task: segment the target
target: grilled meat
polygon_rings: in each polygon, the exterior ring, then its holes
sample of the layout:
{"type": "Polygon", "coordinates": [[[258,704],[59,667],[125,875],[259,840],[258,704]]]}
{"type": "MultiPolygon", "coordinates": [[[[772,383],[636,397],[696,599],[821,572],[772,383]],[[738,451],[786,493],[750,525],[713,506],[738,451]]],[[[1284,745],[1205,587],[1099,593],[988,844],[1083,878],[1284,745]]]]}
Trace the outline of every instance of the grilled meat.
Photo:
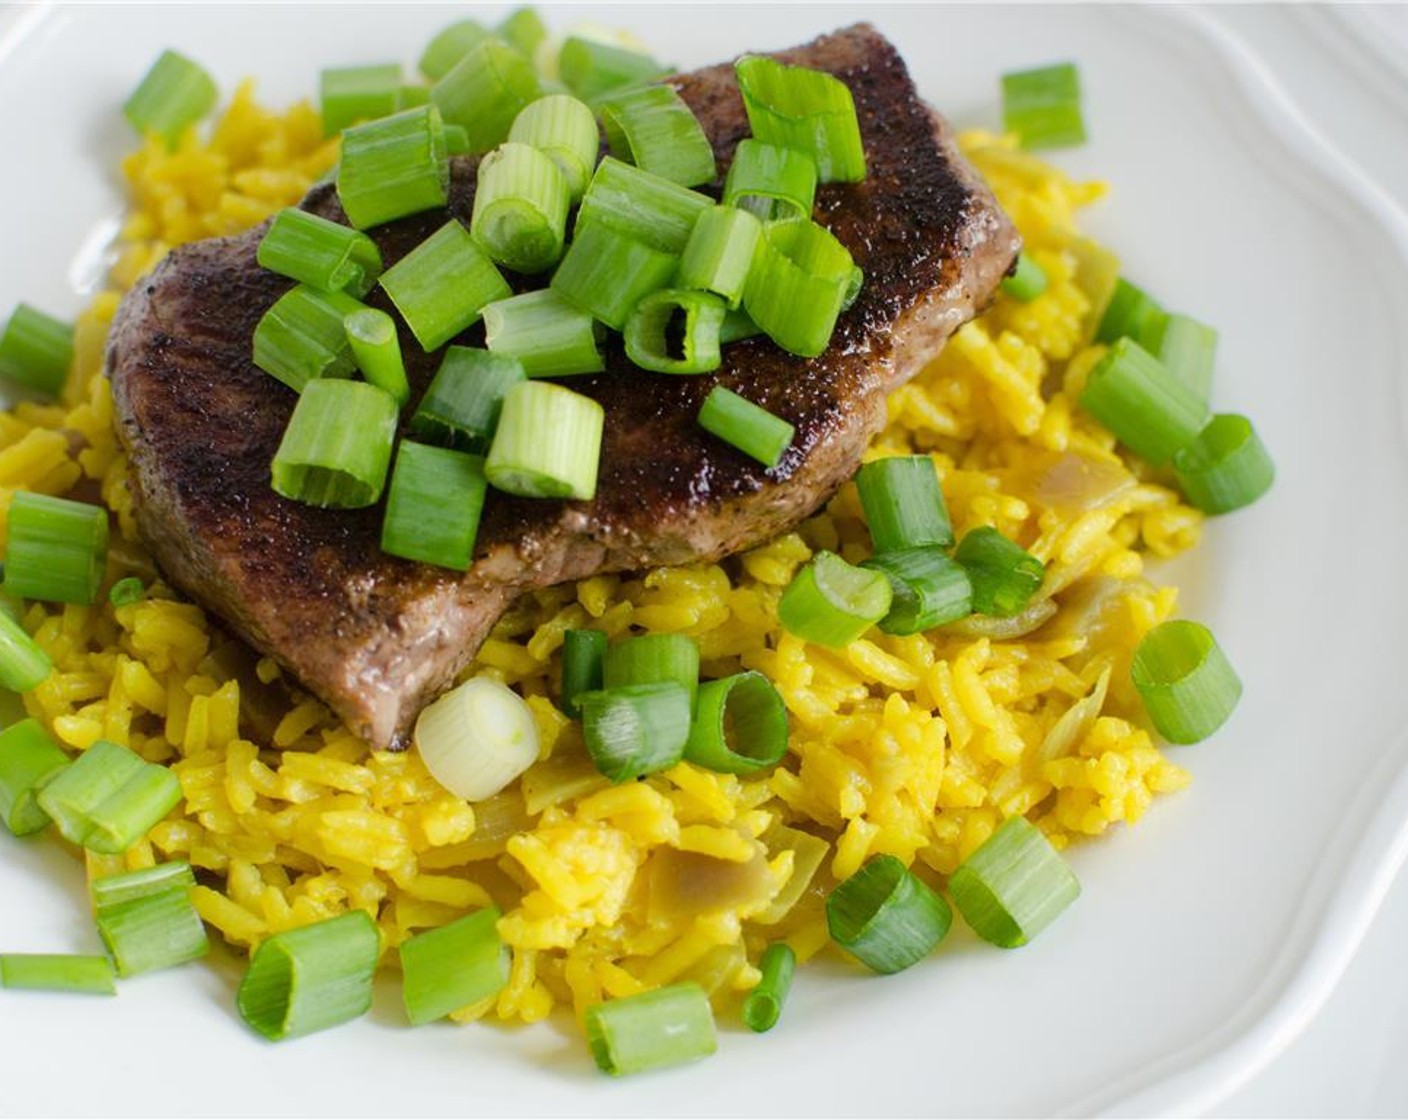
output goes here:
{"type": "MultiPolygon", "coordinates": [[[[714,560],[784,532],[815,511],[856,468],[867,443],[884,423],[886,393],[915,373],[988,299],[1016,256],[1018,237],[984,185],[958,154],[944,122],[921,102],[894,46],[862,24],[778,55],[783,60],[833,72],[853,90],[871,170],[865,183],[820,187],[816,215],[851,251],[867,277],[858,301],[841,318],[828,351],[812,361],[791,357],[762,337],[726,347],[722,369],[699,377],[659,376],[636,370],[614,345],[604,374],[570,379],[571,387],[602,402],[607,415],[598,494],[592,502],[524,500],[490,492],[471,570],[462,574],[388,557],[377,550],[382,510],[325,511],[283,499],[270,488],[270,463],[297,398],[251,363],[251,339],[257,321],[291,283],[258,267],[254,254],[264,231],[180,247],[126,297],[111,335],[108,363],[141,531],[170,579],[295,675],[375,747],[403,745],[421,707],[451,683],[516,596],[527,590],[597,573],[714,560]],[[709,389],[725,385],[795,424],[796,440],[778,467],[767,470],[701,430],[693,419],[709,389]]],[[[672,78],[713,141],[722,174],[748,126],[731,65],[723,65],[672,78]]],[[[371,230],[389,267],[443,223],[448,212],[439,209],[371,230]]],[[[448,213],[469,224],[475,180],[475,160],[455,160],[448,213]]],[[[402,331],[413,388],[422,391],[439,363],[402,331]]],[[[303,205],[318,214],[345,221],[331,186],[314,189],[303,205]]],[[[458,341],[483,344],[477,327],[458,341]]],[[[369,302],[390,309],[379,290],[369,302]]]]}

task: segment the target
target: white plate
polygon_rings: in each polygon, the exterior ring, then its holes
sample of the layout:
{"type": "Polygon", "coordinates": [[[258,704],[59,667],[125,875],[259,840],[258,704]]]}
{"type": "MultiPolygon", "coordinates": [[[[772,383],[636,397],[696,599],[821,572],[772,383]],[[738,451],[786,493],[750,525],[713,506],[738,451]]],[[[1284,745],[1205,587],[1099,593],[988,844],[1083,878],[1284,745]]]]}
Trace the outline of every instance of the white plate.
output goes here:
{"type": "MultiPolygon", "coordinates": [[[[1286,1043],[1330,990],[1408,846],[1408,688],[1408,591],[1400,574],[1408,543],[1408,479],[1399,384],[1408,347],[1408,223],[1299,119],[1259,66],[1210,20],[1173,10],[1096,8],[863,8],[902,47],[923,93],[961,124],[995,124],[1000,71],[1070,57],[1081,63],[1092,143],[1057,160],[1077,174],[1102,174],[1116,187],[1090,224],[1166,302],[1222,329],[1216,406],[1252,414],[1279,464],[1277,488],[1257,507],[1210,526],[1204,547],[1180,568],[1186,613],[1210,622],[1244,677],[1246,696],[1232,723],[1210,743],[1177,754],[1197,775],[1193,789],[1162,802],[1139,828],[1073,853],[1086,893],[1063,920],[1021,953],[1000,953],[962,938],[903,976],[874,981],[837,966],[804,971],[782,1027],[763,1039],[725,1028],[720,1055],[695,1067],[619,1082],[597,1076],[570,1030],[402,1029],[393,989],[380,992],[371,1017],[345,1029],[274,1047],[251,1037],[232,1012],[235,966],[193,967],[132,982],[111,1002],[0,993],[1,1099],[7,1112],[127,1115],[563,1113],[603,1115],[1164,1112],[1205,1107],[1286,1043]]],[[[113,162],[130,141],[116,108],[158,49],[173,45],[208,64],[226,89],[248,73],[275,102],[314,91],[317,65],[413,57],[448,9],[13,9],[0,25],[1,309],[22,298],[62,313],[78,310],[121,204],[113,162]]],[[[862,14],[835,7],[749,7],[553,10],[555,25],[586,18],[633,27],[662,55],[685,67],[798,41],[862,14]]],[[[0,948],[92,951],[78,868],[47,842],[0,843],[0,948]]]]}

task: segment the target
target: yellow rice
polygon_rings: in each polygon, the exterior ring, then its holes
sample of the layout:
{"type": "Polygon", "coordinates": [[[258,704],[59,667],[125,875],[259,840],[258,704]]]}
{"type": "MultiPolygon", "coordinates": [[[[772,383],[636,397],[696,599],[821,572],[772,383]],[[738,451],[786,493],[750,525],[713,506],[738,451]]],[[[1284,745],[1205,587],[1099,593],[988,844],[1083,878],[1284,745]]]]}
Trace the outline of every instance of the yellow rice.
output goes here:
{"type": "MultiPolygon", "coordinates": [[[[470,671],[502,678],[526,695],[542,732],[541,760],[510,790],[473,807],[440,789],[413,754],[374,753],[296,686],[272,714],[240,695],[238,647],[161,581],[137,538],[100,357],[120,293],[177,243],[243,230],[296,200],[336,157],[306,104],[279,115],[262,110],[243,86],[206,143],[189,134],[175,153],[149,143],[123,163],[132,203],[112,284],[78,320],[76,367],[61,405],[24,404],[0,416],[0,508],[18,488],[57,494],[95,485],[117,517],[109,579],[135,574],[154,581],[148,599],[126,607],[30,605],[23,622],[55,660],[55,674],[26,698],[27,708],[72,749],[110,738],[174,769],[185,795],[179,807],[123,858],[89,858],[92,873],[185,858],[204,873],[196,907],[229,942],[249,949],[272,933],[360,907],[378,920],[388,967],[405,937],[491,903],[504,911],[499,930],[512,949],[511,981],[500,995],[455,1015],[527,1021],[689,977],[704,984],[721,1006],[756,982],[760,946],[784,936],[804,958],[827,946],[821,902],[827,888],[877,852],[894,853],[936,885],[1007,816],[1027,813],[1059,846],[1139,819],[1155,796],[1188,783],[1147,734],[1127,678],[1132,647],[1174,608],[1175,593],[1143,579],[1146,558],[1169,556],[1197,542],[1200,517],[1167,488],[1133,473],[1108,434],[1072,406],[1097,350],[1084,344],[1090,301],[1076,284],[1076,211],[1104,194],[1101,183],[1077,183],[989,134],[961,138],[1050,278],[1049,291],[1025,306],[1004,299],[957,333],[941,356],[890,400],[890,423],[868,454],[932,453],[957,532],[992,524],[1049,564],[1045,590],[1058,595],[1059,613],[1033,637],[1004,640],[946,632],[894,638],[875,631],[840,652],[811,646],[781,631],[774,612],[781,590],[817,548],[861,560],[870,546],[853,485],[795,531],[727,563],[594,578],[527,596],[504,617],[470,671]],[[563,631],[586,625],[609,633],[682,632],[698,639],[706,676],[758,668],[778,685],[793,720],[789,758],[774,773],[742,779],[683,765],[639,783],[613,789],[589,765],[578,730],[553,705],[563,631]],[[1099,501],[1064,494],[1076,462],[1095,463],[1099,501]],[[696,893],[705,872],[713,893],[696,893]]],[[[267,659],[254,669],[262,685],[280,676],[267,659]]]]}

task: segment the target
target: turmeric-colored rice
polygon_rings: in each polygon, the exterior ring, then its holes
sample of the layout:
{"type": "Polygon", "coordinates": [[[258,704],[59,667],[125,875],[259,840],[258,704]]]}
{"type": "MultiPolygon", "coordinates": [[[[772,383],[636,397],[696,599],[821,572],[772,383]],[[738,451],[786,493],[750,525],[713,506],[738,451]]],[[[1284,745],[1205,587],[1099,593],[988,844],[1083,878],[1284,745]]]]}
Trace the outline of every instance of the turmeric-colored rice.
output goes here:
{"type": "Polygon", "coordinates": [[[1051,280],[1047,292],[1027,305],[1006,299],[958,332],[938,359],[890,399],[890,423],[869,454],[932,453],[957,532],[992,524],[1048,563],[1043,591],[1056,613],[1032,634],[1007,638],[954,627],[901,639],[873,631],[840,652],[812,646],[783,632],[775,615],[780,591],[817,548],[861,560],[870,546],[853,485],[796,531],[725,563],[595,578],[526,596],[502,620],[469,672],[497,676],[526,695],[542,734],[541,760],[504,793],[472,806],[440,789],[413,753],[374,753],[268,661],[257,661],[164,584],[137,538],[102,362],[103,340],[121,294],[174,244],[243,230],[297,200],[337,156],[308,105],[278,116],[260,108],[244,85],[205,142],[191,132],[174,153],[151,141],[123,163],[132,202],[111,284],[78,321],[76,366],[60,405],[23,404],[0,416],[0,506],[19,488],[54,494],[97,489],[117,517],[108,580],[135,574],[151,583],[146,598],[127,607],[30,604],[23,618],[57,668],[25,703],[70,748],[109,738],[174,769],[185,799],[125,857],[88,857],[93,874],[181,857],[199,869],[198,912],[232,944],[250,949],[271,933],[361,907],[378,921],[388,968],[405,937],[492,903],[513,959],[508,987],[454,1017],[528,1021],[686,978],[701,982],[721,1008],[755,983],[762,945],[784,936],[804,959],[827,947],[823,894],[875,852],[893,853],[936,885],[1006,817],[1026,813],[1059,846],[1139,819],[1155,795],[1182,788],[1189,777],[1151,742],[1127,676],[1132,648],[1174,608],[1175,592],[1144,580],[1145,562],[1196,544],[1201,518],[1172,491],[1138,475],[1073,400],[1099,349],[1088,344],[1091,299],[1077,283],[1076,212],[1105,193],[1101,183],[1078,183],[987,133],[961,138],[1051,280]],[[775,772],[742,779],[683,765],[639,783],[613,788],[591,768],[577,727],[553,705],[563,631],[586,625],[609,633],[682,632],[698,639],[706,677],[758,668],[778,685],[791,716],[790,756],[775,772]]]}

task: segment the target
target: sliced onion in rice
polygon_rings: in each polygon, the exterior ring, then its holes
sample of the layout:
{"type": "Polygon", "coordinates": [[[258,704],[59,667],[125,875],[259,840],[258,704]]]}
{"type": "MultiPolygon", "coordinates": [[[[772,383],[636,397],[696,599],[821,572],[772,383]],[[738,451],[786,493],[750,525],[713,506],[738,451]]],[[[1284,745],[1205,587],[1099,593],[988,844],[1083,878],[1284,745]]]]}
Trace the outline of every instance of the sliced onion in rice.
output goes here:
{"type": "Polygon", "coordinates": [[[414,736],[417,749],[430,774],[450,792],[469,801],[483,800],[501,791],[538,759],[539,735],[532,713],[523,699],[505,685],[487,677],[476,677],[449,691],[422,711],[416,723],[414,736]]]}
{"type": "Polygon", "coordinates": [[[1057,605],[1052,598],[1043,598],[1034,601],[1016,616],[1004,617],[973,615],[942,627],[945,632],[971,638],[987,638],[993,640],[1009,640],[1026,636],[1039,628],[1057,613],[1057,605]]]}

